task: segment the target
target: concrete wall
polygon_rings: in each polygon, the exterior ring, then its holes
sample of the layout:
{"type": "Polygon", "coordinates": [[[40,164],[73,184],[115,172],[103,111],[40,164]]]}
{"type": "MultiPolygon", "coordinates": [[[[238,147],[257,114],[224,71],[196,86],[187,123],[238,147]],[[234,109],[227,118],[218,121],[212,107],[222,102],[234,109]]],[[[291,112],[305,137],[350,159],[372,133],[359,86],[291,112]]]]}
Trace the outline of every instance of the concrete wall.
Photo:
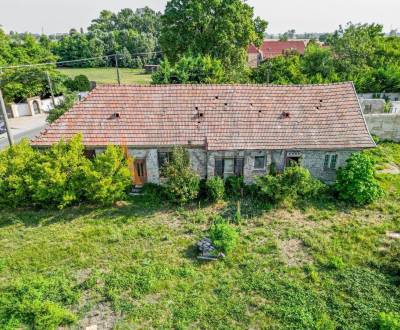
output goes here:
{"type": "Polygon", "coordinates": [[[386,98],[392,101],[400,101],[400,93],[359,93],[358,96],[361,99],[378,99],[376,98],[386,99],[386,98]]]}
{"type": "Polygon", "coordinates": [[[384,113],[385,111],[386,101],[383,99],[361,99],[360,102],[362,110],[364,114],[375,113],[384,113]]]}
{"type": "Polygon", "coordinates": [[[383,140],[390,140],[400,142],[400,113],[392,113],[390,114],[371,114],[365,115],[365,119],[367,123],[370,133],[377,136],[383,140]]]}

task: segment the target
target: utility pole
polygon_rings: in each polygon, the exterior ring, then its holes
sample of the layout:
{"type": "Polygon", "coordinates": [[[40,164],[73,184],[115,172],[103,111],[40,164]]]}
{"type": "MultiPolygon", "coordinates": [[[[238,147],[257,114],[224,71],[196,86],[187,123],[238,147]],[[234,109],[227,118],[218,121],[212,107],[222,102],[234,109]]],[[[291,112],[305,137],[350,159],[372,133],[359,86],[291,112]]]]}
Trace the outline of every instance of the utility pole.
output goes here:
{"type": "Polygon", "coordinates": [[[115,61],[117,76],[118,83],[119,85],[121,84],[120,79],[120,74],[118,64],[118,54],[119,53],[115,54],[115,61]]]}
{"type": "Polygon", "coordinates": [[[49,73],[48,72],[47,70],[46,73],[47,78],[50,91],[53,105],[54,109],[56,106],[55,100],[52,84],[49,73]]]}
{"type": "Polygon", "coordinates": [[[0,106],[2,113],[3,118],[5,125],[9,143],[10,147],[11,146],[14,144],[13,137],[9,126],[8,117],[6,111],[5,105],[1,89],[0,91],[0,106]]]}

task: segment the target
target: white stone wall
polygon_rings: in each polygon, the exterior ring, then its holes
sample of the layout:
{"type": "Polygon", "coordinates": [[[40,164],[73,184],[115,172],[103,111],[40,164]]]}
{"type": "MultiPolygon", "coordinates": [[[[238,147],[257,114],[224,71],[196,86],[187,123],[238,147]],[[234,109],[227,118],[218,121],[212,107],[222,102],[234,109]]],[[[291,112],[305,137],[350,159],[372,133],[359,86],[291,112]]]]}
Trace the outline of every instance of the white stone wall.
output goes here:
{"type": "Polygon", "coordinates": [[[364,115],[368,128],[371,134],[378,136],[381,140],[390,140],[400,142],[400,113],[392,113],[388,114],[374,114],[364,115]]]}
{"type": "Polygon", "coordinates": [[[158,156],[157,149],[135,149],[129,148],[129,154],[135,159],[146,159],[147,182],[152,183],[159,184],[160,182],[159,170],[158,163],[158,156]]]}

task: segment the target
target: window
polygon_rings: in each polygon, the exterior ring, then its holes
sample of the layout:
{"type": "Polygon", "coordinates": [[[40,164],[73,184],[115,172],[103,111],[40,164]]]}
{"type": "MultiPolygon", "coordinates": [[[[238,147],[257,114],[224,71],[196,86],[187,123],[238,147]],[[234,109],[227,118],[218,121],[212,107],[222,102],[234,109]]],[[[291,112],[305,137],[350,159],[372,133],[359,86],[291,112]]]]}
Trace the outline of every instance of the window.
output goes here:
{"type": "Polygon", "coordinates": [[[158,161],[159,169],[161,172],[163,165],[164,167],[165,163],[169,161],[171,156],[171,152],[158,152],[158,161]]]}
{"type": "Polygon", "coordinates": [[[265,156],[255,156],[254,163],[254,169],[258,169],[261,170],[265,169],[265,156]]]}
{"type": "Polygon", "coordinates": [[[324,169],[327,170],[335,170],[336,168],[337,163],[337,159],[338,155],[337,154],[333,154],[329,155],[330,154],[326,155],[325,154],[324,165],[324,169]]]}
{"type": "Polygon", "coordinates": [[[243,175],[244,163],[244,159],[242,158],[216,158],[215,161],[215,176],[220,176],[218,177],[225,178],[231,176],[241,176],[243,175]]]}
{"type": "Polygon", "coordinates": [[[84,155],[87,159],[91,159],[91,160],[95,158],[96,154],[96,151],[92,149],[85,149],[84,151],[84,155]]]}

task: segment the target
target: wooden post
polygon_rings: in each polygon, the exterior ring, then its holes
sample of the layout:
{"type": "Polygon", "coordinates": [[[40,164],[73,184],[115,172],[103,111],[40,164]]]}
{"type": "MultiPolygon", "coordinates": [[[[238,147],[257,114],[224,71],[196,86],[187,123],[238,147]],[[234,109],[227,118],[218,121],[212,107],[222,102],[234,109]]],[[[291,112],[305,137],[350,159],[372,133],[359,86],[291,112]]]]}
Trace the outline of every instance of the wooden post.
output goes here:
{"type": "Polygon", "coordinates": [[[2,112],[3,118],[6,128],[9,144],[11,147],[14,143],[13,138],[9,125],[8,118],[6,111],[5,105],[1,89],[0,92],[0,107],[2,112]]]}
{"type": "Polygon", "coordinates": [[[46,71],[46,75],[47,77],[48,83],[50,90],[53,105],[54,109],[56,106],[54,94],[52,84],[49,73],[47,72],[49,71],[46,71]]]}
{"type": "Polygon", "coordinates": [[[115,54],[115,61],[117,76],[118,84],[121,85],[120,78],[120,74],[118,64],[118,54],[119,53],[115,54]]]}

